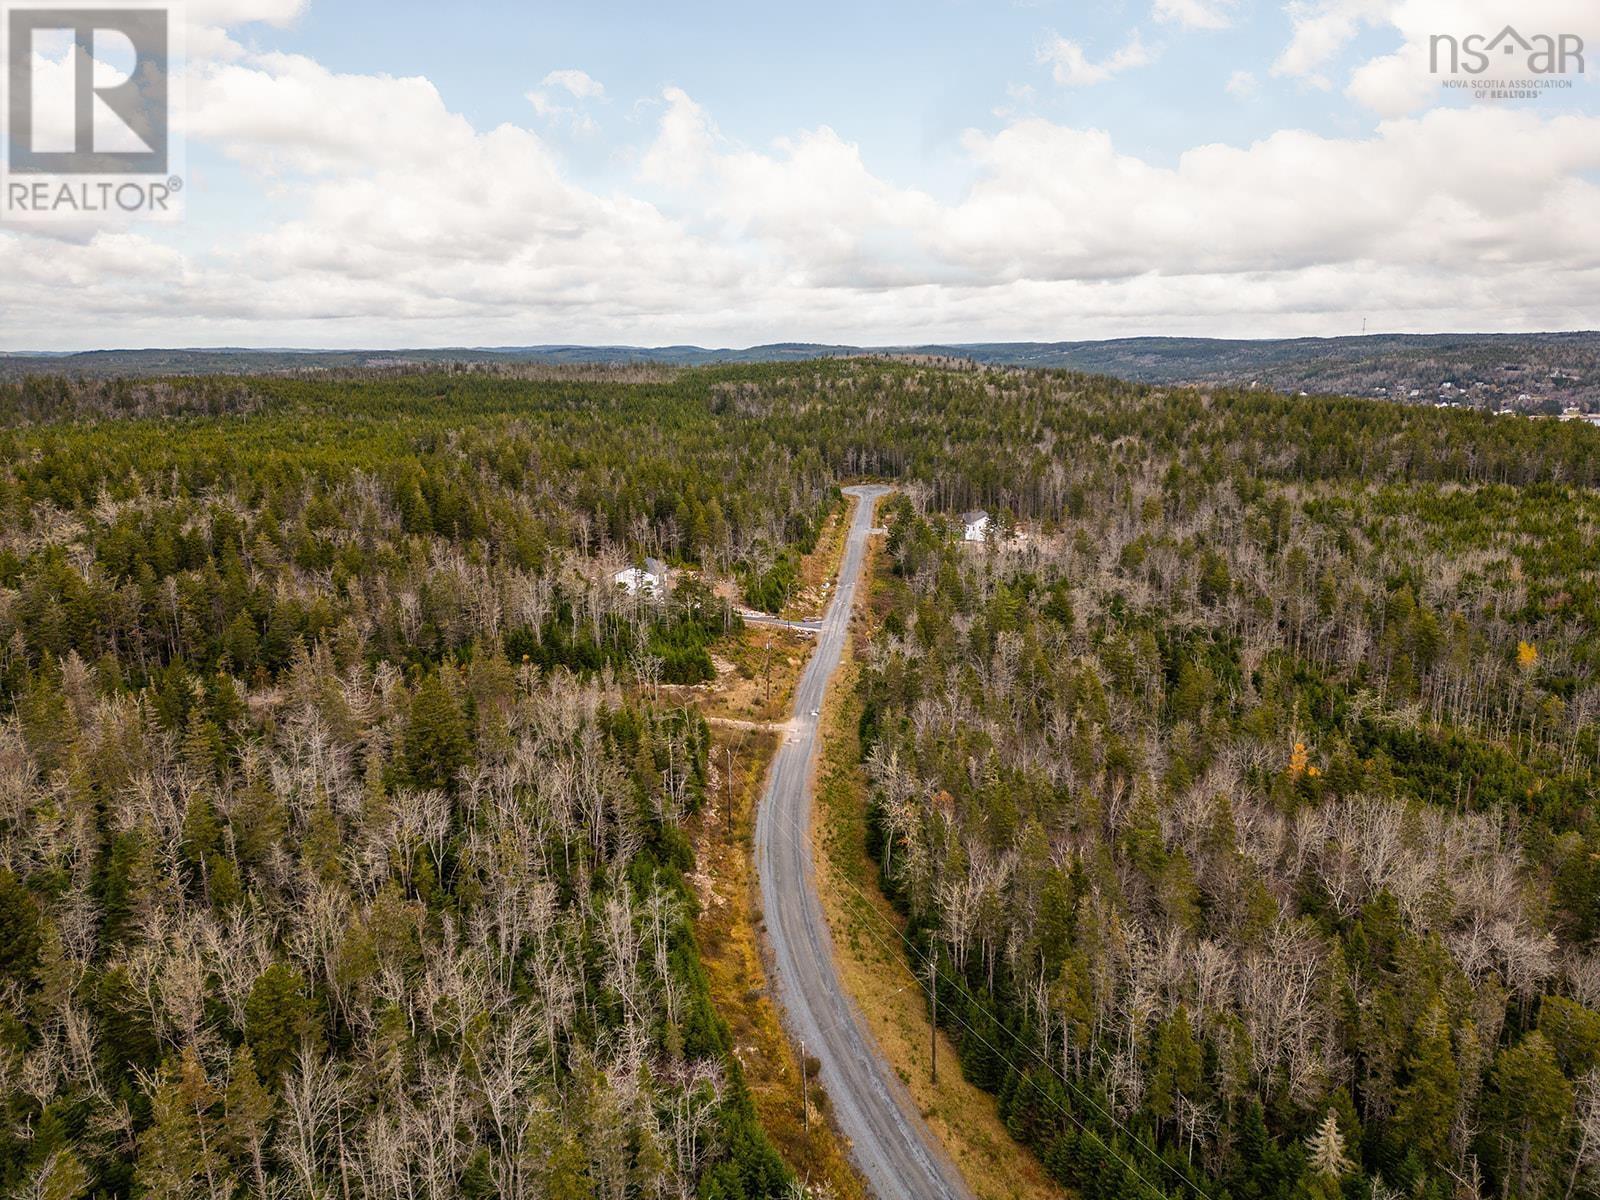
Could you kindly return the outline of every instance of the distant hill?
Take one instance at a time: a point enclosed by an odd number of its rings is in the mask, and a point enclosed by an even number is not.
[[[778,362],[870,353],[956,357],[991,365],[1064,368],[1153,384],[1250,385],[1282,391],[1324,392],[1522,408],[1600,407],[1600,332],[1529,334],[1370,335],[1357,337],[1250,340],[1160,337],[1064,342],[968,343],[871,347],[786,342],[743,349],[574,345],[390,350],[204,349],[111,350],[69,354],[0,353],[0,379],[50,373],[104,377],[182,374],[239,374],[374,368],[452,363],[631,364],[694,366],[721,363]]]

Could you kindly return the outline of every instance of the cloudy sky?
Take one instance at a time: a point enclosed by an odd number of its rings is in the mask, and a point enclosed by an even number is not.
[[[211,345],[349,347],[603,343],[744,345],[781,339],[887,343],[1199,334],[1239,337],[1401,331],[1600,328],[1600,3],[1589,0],[1082,0],[641,4],[441,3],[419,0],[194,0],[187,7],[185,220],[173,226],[0,227],[0,350]],[[1510,20],[1525,34],[1580,34],[1597,60],[1567,88],[1530,100],[1482,100],[1429,72],[1429,36],[1496,32]]]

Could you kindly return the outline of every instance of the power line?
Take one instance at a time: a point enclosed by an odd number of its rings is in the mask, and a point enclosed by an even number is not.
[[[1076,1097],[1148,1154],[1160,1161],[1164,1167],[1204,1200],[1212,1200],[1208,1193],[1069,1079],[1055,1066],[1002,1022],[996,1022],[1013,1040],[1036,1059]],[[947,1006],[946,1013],[1033,1087],[1082,1133],[1100,1135],[1087,1127],[1080,1118],[1042,1088],[1017,1063],[954,1010]],[[930,960],[900,928],[879,910],[876,904],[849,879],[840,872],[840,878],[875,918],[890,927],[915,957],[926,967]],[[1110,1144],[1100,1139],[1107,1152],[1146,1187],[1159,1194],[1161,1190]],[[792,838],[797,848],[802,848],[799,829],[791,817],[785,829],[781,823],[777,828]],[[978,1003],[957,976],[954,980],[947,973],[946,978],[969,1003]],[[895,946],[869,927],[868,932],[885,949],[893,951]]]

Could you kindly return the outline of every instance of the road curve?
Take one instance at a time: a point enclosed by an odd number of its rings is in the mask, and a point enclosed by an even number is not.
[[[756,857],[767,931],[774,952],[778,994],[789,1030],[821,1064],[820,1079],[857,1166],[877,1200],[972,1200],[972,1194],[921,1118],[908,1091],[881,1055],[859,1009],[845,993],[837,974],[828,927],[818,899],[811,847],[811,778],[817,754],[818,717],[826,688],[839,666],[877,501],[888,489],[879,485],[844,489],[860,499],[849,531],[839,580],[818,635],[818,645],[798,684],[792,726],[774,759],[756,822]]]

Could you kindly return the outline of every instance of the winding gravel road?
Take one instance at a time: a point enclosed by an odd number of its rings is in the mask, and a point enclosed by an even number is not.
[[[855,1162],[878,1200],[973,1200],[960,1174],[921,1119],[913,1100],[891,1066],[882,1057],[860,1011],[844,991],[836,971],[829,930],[819,902],[811,850],[812,773],[817,754],[818,713],[827,686],[839,666],[877,502],[889,489],[877,485],[844,489],[860,499],[849,533],[839,580],[818,635],[818,645],[798,684],[793,722],[774,760],[755,826],[757,863],[768,935],[775,953],[778,994],[789,1030],[821,1064],[820,1077]]]

